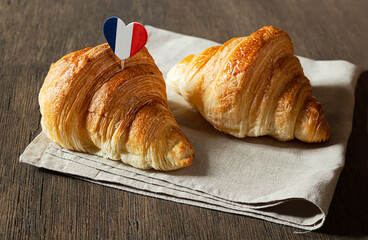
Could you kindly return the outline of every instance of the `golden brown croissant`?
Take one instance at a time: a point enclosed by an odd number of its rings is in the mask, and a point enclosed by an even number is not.
[[[107,44],[103,44],[93,48],[89,48],[68,54],[52,65],[39,94],[39,100],[42,117],[41,124],[49,139],[67,149],[96,154],[110,159],[119,160],[138,168],[146,169],[153,168],[159,170],[172,170],[190,165],[194,155],[193,147],[181,131],[167,105],[166,87],[161,73],[155,64],[153,59],[145,48],[125,61],[124,69],[121,68],[121,60],[116,57]]]
[[[196,55],[190,55],[172,68],[168,74],[167,81],[168,86],[180,94],[196,109],[201,113],[203,117],[219,130],[237,137],[270,135],[279,140],[286,141],[295,138],[305,142],[318,142],[327,141],[330,136],[329,126],[324,116],[320,103],[313,97],[310,82],[305,76],[299,61],[293,54],[293,45],[287,33],[275,27],[269,26],[261,29],[247,37],[232,38],[221,46],[212,47]]]

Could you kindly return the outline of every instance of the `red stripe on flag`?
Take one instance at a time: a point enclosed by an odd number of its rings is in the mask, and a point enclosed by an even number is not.
[[[130,56],[132,56],[136,53],[142,48],[144,47],[147,41],[148,35],[146,30],[143,25],[142,25],[138,23],[134,23],[133,27],[132,40],[131,47]]]

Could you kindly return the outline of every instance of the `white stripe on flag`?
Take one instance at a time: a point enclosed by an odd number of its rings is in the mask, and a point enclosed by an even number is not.
[[[121,59],[126,59],[130,57],[131,46],[132,40],[133,28],[134,24],[130,24],[127,26],[125,26],[124,22],[119,19],[118,19],[117,23],[115,49],[115,54]]]

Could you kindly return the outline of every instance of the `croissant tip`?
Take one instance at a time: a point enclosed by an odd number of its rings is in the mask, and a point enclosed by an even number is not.
[[[322,114],[322,119],[315,130],[315,131],[312,137],[308,139],[309,138],[304,138],[298,139],[304,142],[311,143],[321,143],[329,141],[331,136],[329,125],[323,115]]]
[[[185,158],[180,160],[176,162],[177,166],[183,167],[190,166],[192,164],[193,158],[194,157],[187,157],[189,158]]]

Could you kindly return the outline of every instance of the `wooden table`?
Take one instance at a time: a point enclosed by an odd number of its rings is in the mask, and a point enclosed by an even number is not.
[[[119,238],[124,239],[257,239],[271,238],[290,239],[317,238],[322,239],[338,239],[354,237],[365,238],[368,234],[368,140],[367,127],[368,93],[368,71],[362,74],[357,84],[353,126],[346,155],[346,166],[340,178],[325,225],[319,230],[301,235],[293,233],[296,229],[248,217],[194,207],[130,193],[90,183],[53,172],[18,163],[18,158],[25,148],[40,131],[40,116],[37,96],[50,65],[67,53],[104,42],[101,28],[105,19],[110,16],[119,16],[127,22],[136,21],[177,32],[223,42],[234,36],[248,35],[264,25],[274,25],[287,31],[293,40],[296,54],[314,59],[344,59],[368,69],[368,1],[272,1],[196,1],[163,0],[157,1],[74,1],[44,1],[38,0],[26,1],[0,0],[0,113],[1,150],[0,171],[0,239],[91,239]]]

